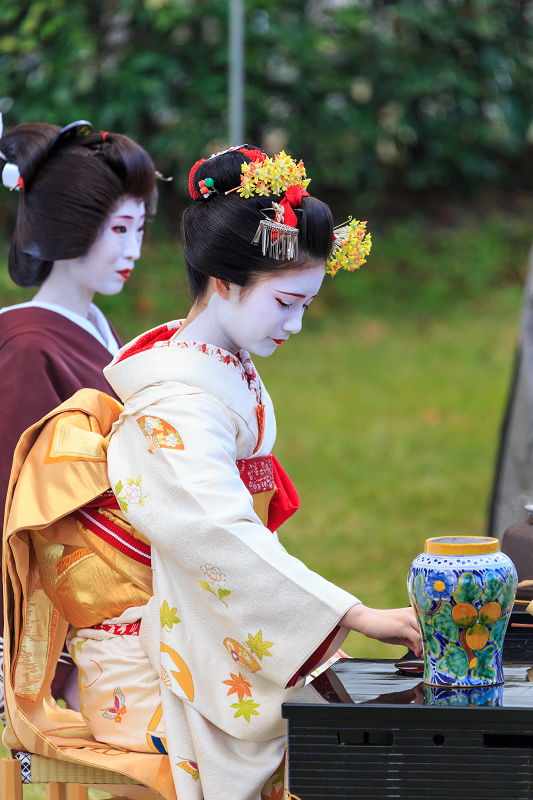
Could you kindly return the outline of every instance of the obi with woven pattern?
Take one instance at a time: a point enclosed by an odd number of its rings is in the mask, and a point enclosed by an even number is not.
[[[75,628],[93,627],[110,618],[118,617],[128,608],[146,605],[152,594],[151,546],[147,539],[127,522],[112,492],[108,492],[45,529],[30,531],[42,589],[64,619]],[[297,509],[299,501],[292,483],[273,455],[240,460],[236,463],[240,476],[252,496],[254,511],[264,525],[274,530]]]

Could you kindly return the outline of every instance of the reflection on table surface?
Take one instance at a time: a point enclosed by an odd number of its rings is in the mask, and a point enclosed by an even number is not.
[[[381,660],[341,659],[311,683],[312,688],[328,703],[384,705],[445,705],[457,707],[466,706],[489,706],[507,708],[533,708],[533,667],[529,664],[504,664],[505,684],[485,687],[433,687],[424,685],[420,675],[405,675],[398,670],[394,661]],[[297,696],[292,699],[298,701]]]

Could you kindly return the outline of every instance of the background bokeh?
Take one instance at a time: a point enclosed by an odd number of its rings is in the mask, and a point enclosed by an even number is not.
[[[429,534],[483,534],[498,436],[517,336],[521,294],[532,230],[533,128],[533,2],[521,0],[246,0],[246,139],[273,153],[282,148],[305,161],[312,193],[330,203],[339,224],[351,214],[367,219],[375,241],[371,256],[359,273],[328,278],[307,316],[304,332],[258,366],[278,409],[279,437],[276,452],[301,490],[302,509],[283,529],[282,538],[289,551],[372,606],[405,605],[407,568]],[[188,312],[188,297],[178,233],[180,212],[187,203],[187,175],[194,160],[227,146],[227,0],[3,0],[0,6],[0,105],[6,128],[23,121],[47,121],[64,125],[77,118],[91,119],[96,128],[127,133],[149,149],[160,172],[175,179],[161,185],[160,207],[141,259],[121,296],[96,299],[126,340],[153,325]],[[7,248],[16,210],[16,193],[0,195],[0,306],[31,297],[11,284],[6,271]],[[353,635],[345,647],[354,656],[391,656],[400,652]]]
[[[367,210],[371,201],[389,202],[398,195],[411,204],[420,204],[420,193],[470,194],[483,188],[529,189],[533,166],[529,142],[533,141],[531,86],[533,75],[533,5],[523,0],[287,0],[246,0],[246,137],[272,151],[285,147],[304,159],[314,183],[313,188],[343,202],[359,199]],[[56,123],[86,117],[105,130],[120,130],[140,140],[154,156],[161,171],[176,177],[169,194],[183,202],[187,170],[200,154],[208,155],[227,141],[227,44],[228,0],[3,0],[0,12],[0,106],[9,124],[34,119]]]

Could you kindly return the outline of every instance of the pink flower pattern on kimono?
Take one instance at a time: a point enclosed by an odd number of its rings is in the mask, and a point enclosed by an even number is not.
[[[154,429],[158,430],[160,426],[160,420],[157,418],[153,418],[146,416],[144,418],[144,432],[149,435],[151,435],[154,433]]]
[[[223,598],[231,595],[231,590],[225,589],[226,576],[224,574],[220,569],[214,566],[204,565],[201,569],[205,580],[200,580],[198,581],[202,589],[211,593],[228,608],[228,605]]]
[[[126,481],[127,487],[123,486],[122,481],[119,480],[115,486],[114,493],[122,511],[128,513],[128,505],[137,505],[144,506],[145,501],[150,494],[142,494],[142,479],[140,473],[137,478],[128,478]]]

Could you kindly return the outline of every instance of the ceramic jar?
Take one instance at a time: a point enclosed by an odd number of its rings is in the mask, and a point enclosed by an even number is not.
[[[482,687],[503,682],[502,655],[503,641],[516,593],[517,579],[515,567],[509,557],[500,552],[498,539],[485,537],[441,537],[426,540],[424,552],[413,561],[408,578],[409,596],[419,622],[424,647],[424,683],[434,686]]]

